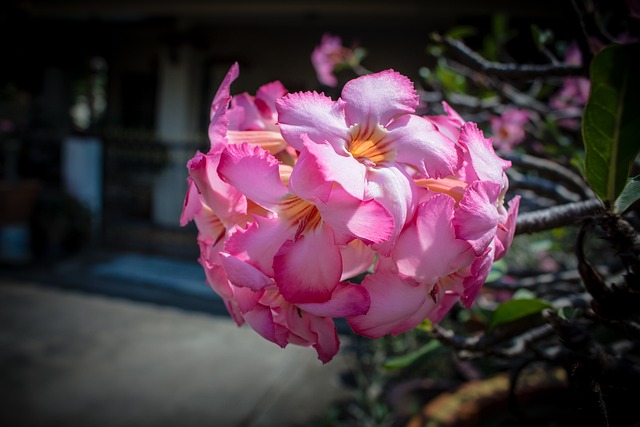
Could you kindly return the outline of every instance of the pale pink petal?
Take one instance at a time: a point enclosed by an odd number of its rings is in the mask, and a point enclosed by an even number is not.
[[[444,317],[459,300],[459,296],[455,294],[449,293],[445,293],[438,299],[438,303],[433,310],[429,313],[428,318],[433,322],[440,322]]]
[[[232,286],[234,296],[233,297],[237,304],[240,311],[243,315],[250,311],[254,310],[256,306],[260,304],[260,300],[265,291],[259,291],[257,292],[247,287],[240,287]]]
[[[347,154],[346,146],[349,141],[348,128],[345,122],[344,113],[344,102],[340,101],[335,102],[325,95],[314,92],[288,94],[276,101],[278,116],[278,125],[283,136],[290,145],[300,151],[304,148],[301,138],[301,134],[306,134],[313,141],[328,141],[339,154]]]
[[[414,113],[419,101],[419,98],[412,82],[405,76],[392,70],[388,70],[377,73],[363,76],[350,81],[344,86],[341,97],[346,102],[345,107],[346,120],[348,125],[359,124],[366,129],[371,130],[378,125],[386,126],[393,118],[401,114]]]
[[[443,133],[439,131],[435,125],[425,118],[413,115],[405,115],[393,121],[387,128],[389,132],[387,138],[391,139],[396,152],[396,161],[414,166],[428,178],[443,178],[453,174],[460,168],[462,159],[460,151],[457,144]]]
[[[463,283],[464,290],[463,294],[460,298],[461,302],[468,308],[470,308],[482,286],[485,282],[490,272],[493,263],[495,250],[492,244],[486,249],[485,253],[475,259],[471,265],[469,270],[469,274],[464,278]]]
[[[242,193],[249,199],[267,209],[273,209],[288,192],[281,180],[277,160],[264,149],[244,143],[227,146],[221,155],[218,171],[223,178]]]
[[[274,277],[281,293],[286,300],[292,303],[324,302],[330,298],[340,279],[342,268],[340,253],[334,241],[332,232],[326,225],[322,225],[313,230],[307,231],[295,241],[289,240],[284,243],[273,259]]]
[[[374,248],[384,256],[389,256],[398,236],[408,220],[413,216],[416,207],[417,191],[412,179],[409,178],[406,173],[394,163],[390,163],[385,168],[372,168],[368,169],[367,174],[368,184],[366,193],[368,197],[372,198],[379,202],[392,215],[394,222],[394,229],[389,239],[375,245]]]
[[[368,293],[364,287],[359,285],[340,283],[335,290],[328,301],[320,303],[298,303],[297,306],[306,312],[319,316],[336,318],[349,317],[364,314],[369,310],[370,304],[370,299]]]
[[[291,192],[306,200],[312,201],[318,199],[323,202],[327,201],[335,184],[339,184],[347,193],[359,199],[364,199],[366,167],[351,156],[339,154],[326,142],[311,142],[305,134],[301,136],[306,149],[301,152],[291,175],[289,186]]]
[[[342,259],[343,269],[340,281],[345,281],[365,272],[372,266],[375,256],[375,252],[361,240],[356,239],[349,242],[347,246],[342,245],[339,247]]]
[[[497,261],[503,257],[511,244],[515,233],[517,217],[519,208],[520,196],[515,196],[508,204],[509,207],[507,216],[504,222],[501,221],[496,234],[496,247],[495,260]]]
[[[285,241],[293,237],[295,233],[295,229],[277,218],[266,218],[257,216],[254,221],[245,229],[235,229],[226,242],[224,247],[225,251],[241,260],[250,264],[258,269],[267,276],[273,277],[273,258]]]
[[[260,130],[264,129],[264,124],[260,112],[254,102],[254,97],[245,92],[237,95],[234,95],[231,101],[231,106],[228,111],[230,114],[235,108],[239,108],[243,111],[242,118],[242,122],[230,123],[229,129],[238,130]]]
[[[330,224],[335,233],[336,244],[346,244],[354,238],[359,238],[368,244],[384,242],[392,236],[394,229],[394,221],[392,216],[384,206],[373,199],[365,201],[357,199],[338,187],[332,191],[326,203],[317,202],[316,205],[326,223]]]
[[[266,287],[275,284],[272,280],[256,268],[242,261],[235,257],[228,254],[222,253],[222,264],[226,272],[228,280],[235,286],[248,288],[254,291],[260,291]]]
[[[224,237],[226,230],[225,226],[222,222],[219,217],[214,214],[207,206],[203,206],[201,211],[195,216],[194,221],[203,239],[205,239],[208,244],[215,244],[220,242]]]
[[[414,219],[400,235],[393,252],[393,258],[396,262],[400,273],[412,277],[418,281],[433,284],[443,277],[447,276],[461,267],[470,263],[474,255],[468,243],[462,240],[456,239],[455,230],[452,223],[454,212],[455,200],[449,196],[441,194],[436,194],[419,206]]]
[[[455,211],[453,220],[453,224],[456,231],[457,238],[467,241],[472,247],[476,255],[480,255],[485,252],[486,248],[493,240],[496,234],[498,224],[499,216],[496,205],[500,189],[499,185],[492,182],[474,181],[471,185],[467,187],[458,207]]]
[[[486,139],[475,123],[471,122],[466,122],[461,128],[459,141],[468,151],[467,158],[474,174],[467,174],[467,181],[472,181],[476,179],[497,183],[504,187],[506,179],[504,171],[511,166],[511,162],[504,160],[496,155],[490,139]]]
[[[235,62],[230,68],[218,89],[211,104],[210,115],[210,123],[208,133],[211,144],[211,150],[214,150],[227,142],[225,137],[229,122],[229,120],[226,114],[231,99],[230,90],[230,85],[239,76],[239,66]]]
[[[445,101],[443,101],[442,104],[444,110],[450,120],[458,126],[458,128],[462,126],[465,122],[465,121],[449,104]]]
[[[369,293],[371,300],[371,305],[367,314],[347,318],[347,321],[355,333],[371,338],[379,338],[392,332],[407,319],[413,316],[424,304],[428,295],[427,288],[410,279],[402,279],[395,273],[382,271],[366,276],[362,284]]]

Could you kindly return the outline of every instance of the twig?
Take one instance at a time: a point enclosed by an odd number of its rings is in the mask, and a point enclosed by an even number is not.
[[[524,64],[502,63],[489,61],[471,49],[462,42],[449,37],[436,34],[432,36],[436,41],[442,43],[453,51],[458,56],[459,60],[474,69],[488,75],[492,75],[498,77],[518,79],[529,79],[545,77],[587,76],[587,67],[567,64]]]
[[[527,234],[561,227],[569,225],[577,225],[581,219],[604,212],[604,207],[598,199],[591,199],[580,201],[533,212],[522,214],[518,216],[515,234]]]

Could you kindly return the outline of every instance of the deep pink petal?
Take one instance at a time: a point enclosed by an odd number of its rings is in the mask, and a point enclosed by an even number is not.
[[[343,88],[341,97],[345,102],[345,112],[348,125],[359,124],[364,128],[371,130],[378,125],[386,126],[395,116],[408,113],[414,113],[419,101],[419,98],[412,82],[405,76],[392,70],[387,70],[381,72],[360,77],[350,81]]]
[[[296,240],[288,240],[280,248],[273,260],[274,276],[281,293],[286,300],[292,303],[324,302],[330,298],[340,279],[342,268],[340,253],[334,241],[331,229],[324,224],[314,230],[306,232]]]
[[[335,326],[332,319],[313,316],[310,320],[309,326],[316,337],[313,346],[318,355],[318,359],[325,364],[332,360],[334,356],[338,353],[340,343]]]
[[[459,300],[459,296],[455,294],[449,293],[443,293],[443,295],[438,299],[439,303],[435,307],[429,314],[428,317],[432,322],[440,322],[444,317]]]
[[[392,236],[394,229],[394,221],[392,216],[382,204],[374,200],[361,201],[338,187],[332,191],[327,203],[316,203],[324,221],[331,225],[335,233],[337,244],[346,244],[355,237],[360,239],[368,244],[385,242]]]
[[[194,219],[197,214],[201,211],[202,207],[202,203],[196,186],[191,177],[187,177],[187,190],[180,218],[180,226],[184,226]]]
[[[358,199],[364,199],[366,167],[351,156],[338,154],[327,142],[317,143],[309,140],[306,135],[301,135],[305,149],[302,151],[290,177],[289,187],[291,192],[306,200],[312,201],[318,199],[323,202],[327,201],[335,184],[339,184],[346,192]]]
[[[278,338],[276,332],[276,326],[273,321],[272,313],[269,307],[258,305],[255,309],[244,314],[243,316],[247,323],[261,336],[269,341],[273,342],[283,348],[287,345],[283,343]]]
[[[328,301],[320,303],[297,303],[298,307],[305,311],[318,316],[336,318],[349,317],[364,314],[369,310],[370,304],[370,299],[368,293],[364,287],[359,285],[340,283],[336,288]]]
[[[449,196],[441,194],[435,194],[426,202],[419,205],[413,222],[400,234],[393,252],[393,257],[396,262],[400,272],[421,282],[432,284],[462,267],[470,263],[474,255],[468,243],[462,240],[456,239],[455,230],[452,223],[454,212],[455,200]]]
[[[230,89],[231,83],[237,79],[239,75],[239,66],[237,62],[232,64],[220,85],[213,99],[211,107],[210,115],[210,119],[213,118],[214,113],[216,108],[225,100],[229,99],[231,96]]]
[[[455,141],[439,131],[435,125],[425,118],[413,115],[405,115],[393,121],[387,128],[389,132],[387,138],[392,139],[397,154],[396,161],[414,166],[428,178],[443,178],[453,174],[460,168],[462,160],[460,150]]]
[[[285,241],[293,237],[296,231],[288,225],[277,218],[272,218],[256,217],[254,221],[245,229],[236,229],[230,236],[224,245],[225,251],[241,260],[250,264],[258,269],[267,276],[273,277],[273,258]]]
[[[408,177],[407,174],[394,163],[390,163],[385,168],[370,168],[367,173],[368,184],[366,193],[368,197],[372,198],[380,203],[392,215],[394,222],[394,228],[390,238],[376,245],[373,247],[384,256],[389,256],[398,236],[408,220],[413,216],[416,207],[417,193],[413,180]]]
[[[273,209],[288,192],[281,180],[279,171],[278,162],[269,152],[259,147],[245,143],[227,146],[221,154],[218,172],[227,182],[239,190],[249,199],[267,209]]]
[[[371,306],[367,314],[346,318],[349,324],[355,333],[371,338],[379,338],[393,331],[407,319],[414,315],[424,304],[428,295],[426,287],[415,282],[410,279],[403,279],[391,272],[382,271],[366,276],[362,284],[369,293],[371,300]]]
[[[204,155],[198,152],[187,164],[190,176],[192,177],[206,205],[226,224],[235,223],[237,216],[242,215],[246,213],[247,205],[246,199],[237,189],[220,179],[217,170],[220,159],[220,154],[210,154]]]
[[[490,272],[493,263],[495,250],[492,244],[486,249],[485,253],[475,259],[471,265],[469,270],[469,274],[463,279],[463,284],[464,290],[463,294],[460,298],[461,302],[468,308],[470,308],[482,286],[485,282]]]
[[[303,144],[301,138],[301,134],[307,134],[312,141],[328,141],[338,153],[342,154],[346,153],[346,145],[349,140],[348,129],[344,117],[344,104],[341,100],[335,102],[325,95],[314,92],[288,94],[275,102],[278,114],[278,122],[282,135],[288,143],[299,151],[303,150]]]
[[[222,264],[226,272],[228,280],[235,286],[248,288],[254,291],[259,291],[275,283],[273,281],[258,269],[242,261],[235,257],[228,254],[222,253]]]
[[[496,206],[500,190],[499,185],[492,182],[474,181],[471,185],[467,187],[458,207],[455,211],[453,222],[457,238],[467,241],[472,247],[477,256],[484,253],[487,247],[493,240],[496,234],[498,224],[499,216]]]
[[[255,99],[255,103],[264,118],[275,116],[276,112],[276,101],[280,98],[287,94],[288,91],[280,81],[274,81],[261,86],[256,93]]]
[[[236,302],[240,311],[243,315],[250,311],[254,310],[259,303],[261,298],[264,293],[262,290],[257,292],[247,287],[240,287],[232,286],[234,296],[233,297]]]

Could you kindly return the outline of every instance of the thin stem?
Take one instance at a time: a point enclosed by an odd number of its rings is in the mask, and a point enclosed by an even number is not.
[[[518,216],[515,234],[528,234],[552,229],[570,225],[577,225],[581,219],[604,212],[604,205],[597,199],[591,199],[582,201],[570,203],[541,210],[522,214]]]

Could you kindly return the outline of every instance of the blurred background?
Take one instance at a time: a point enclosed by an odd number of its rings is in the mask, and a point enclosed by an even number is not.
[[[206,149],[209,104],[222,78],[233,61],[240,63],[240,78],[232,85],[232,93],[253,92],[264,83],[279,79],[289,91],[316,90],[336,95],[332,89],[319,85],[309,56],[325,32],[341,36],[345,44],[365,46],[368,53],[365,64],[372,72],[392,68],[419,82],[418,69],[430,65],[425,49],[430,33],[462,25],[488,29],[493,13],[507,13],[513,26],[525,28],[532,24],[555,26],[573,12],[569,6],[549,1],[488,1],[454,0],[443,2],[418,0],[282,1],[129,0],[125,1],[24,0],[3,2],[0,16],[4,58],[0,70],[0,168],[2,259],[42,261],[64,256],[90,243],[111,249],[127,249],[190,258],[197,256],[194,227],[179,228],[178,220],[186,187],[186,162],[197,149]]]
[[[434,66],[426,51],[430,33],[467,25],[480,31],[466,42],[480,44],[496,13],[509,17],[510,25],[526,34],[531,24],[555,28],[559,39],[574,34],[572,2],[491,0],[366,0],[268,1],[246,0],[6,0],[0,7],[0,39],[2,43],[0,80],[0,319],[2,323],[0,361],[2,417],[13,425],[309,425],[308,418],[320,416],[332,399],[343,396],[344,384],[338,380],[348,369],[348,361],[340,358],[323,368],[309,349],[281,350],[246,328],[239,334],[205,281],[199,264],[195,225],[178,226],[186,187],[186,163],[198,149],[206,152],[209,106],[217,88],[232,62],[240,64],[240,76],[232,86],[232,93],[254,92],[267,81],[280,80],[289,91],[318,90],[337,97],[338,90],[319,84],[309,56],[325,33],[339,35],[346,45],[367,47],[366,68],[372,71],[394,68],[421,85],[420,68]],[[524,43],[512,49],[524,63],[535,46]],[[355,75],[341,73],[339,87]],[[179,307],[181,311],[166,311],[162,307]]]

